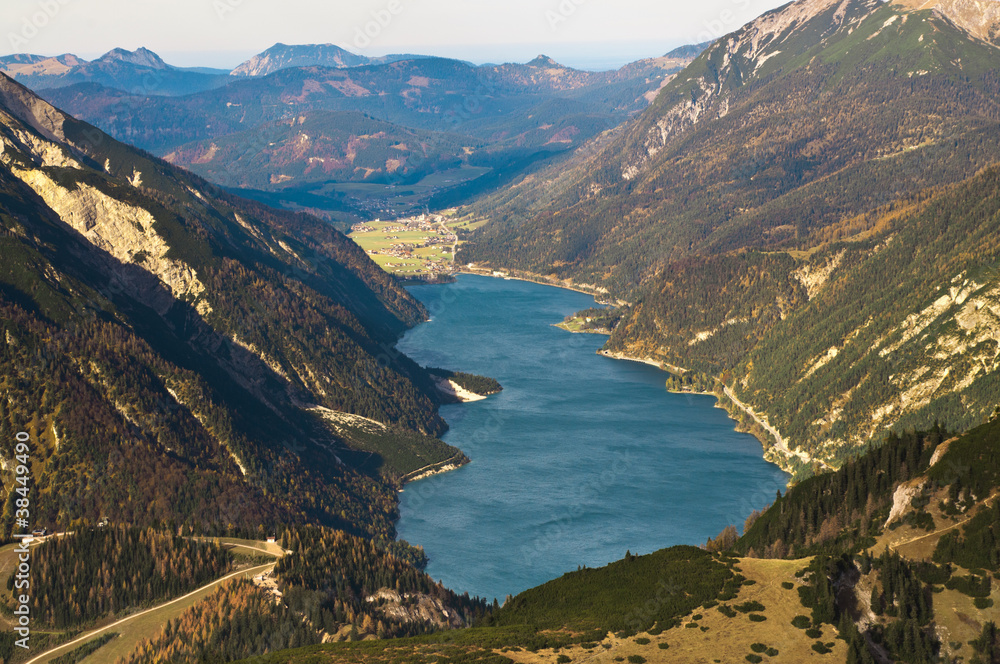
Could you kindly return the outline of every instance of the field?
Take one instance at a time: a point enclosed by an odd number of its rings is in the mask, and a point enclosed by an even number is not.
[[[406,278],[425,278],[451,274],[454,270],[454,256],[458,242],[456,232],[449,222],[450,217],[445,213],[405,218],[392,221],[373,221],[354,225],[349,236],[381,267],[389,273]]]
[[[776,663],[823,662],[843,662],[846,657],[846,645],[836,637],[836,631],[828,625],[823,626],[822,642],[832,643],[832,652],[823,656],[811,648],[817,639],[807,637],[804,631],[791,626],[792,619],[801,614],[808,615],[809,611],[801,605],[795,588],[802,582],[794,573],[807,566],[810,560],[767,560],[745,558],[736,565],[746,577],[756,583],[741,588],[737,598],[726,603],[731,606],[751,601],[760,602],[765,608],[758,612],[768,618],[761,622],[752,622],[747,613],[738,612],[731,618],[722,614],[717,607],[699,609],[684,618],[681,625],[660,634],[641,633],[634,637],[622,638],[610,633],[599,643],[586,643],[556,650],[544,649],[534,653],[524,650],[501,653],[520,664],[556,664],[559,655],[564,655],[574,662],[586,660],[595,664],[613,664],[636,656],[651,664],[657,663],[746,662],[745,656],[753,653],[752,644],[763,644],[778,652],[763,656],[763,661]],[[792,588],[783,587],[781,583],[792,584]]]

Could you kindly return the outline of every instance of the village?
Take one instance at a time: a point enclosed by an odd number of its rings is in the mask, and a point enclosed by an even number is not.
[[[400,277],[412,279],[437,279],[454,273],[454,256],[457,249],[458,239],[456,231],[448,226],[446,214],[422,214],[415,216],[388,221],[376,220],[353,225],[349,236],[378,264],[387,271]]]

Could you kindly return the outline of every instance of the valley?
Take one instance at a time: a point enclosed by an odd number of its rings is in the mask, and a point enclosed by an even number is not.
[[[468,222],[457,222],[452,220],[454,210],[440,214],[424,215],[387,221],[376,220],[353,225],[349,236],[381,267],[391,274],[408,280],[420,279],[433,281],[449,277],[455,272],[454,258],[458,244],[458,229],[469,230]]]
[[[662,3],[621,35],[623,7],[560,5],[557,13],[477,2],[437,15],[445,1],[371,9],[356,32],[375,48],[349,50],[331,43],[267,43],[350,33],[352,9],[328,5],[300,14],[266,1],[186,8],[153,1],[112,19],[106,7],[44,3],[10,38],[36,51],[0,55],[0,581],[0,664],[89,663],[625,664],[696,663],[1000,664],[1000,10],[976,0],[795,0],[779,7],[728,7],[693,44],[675,49],[683,16],[718,9]],[[516,63],[436,55],[487,52],[492,33],[519,47],[596,62],[627,37],[632,60],[595,72],[542,55]],[[412,29],[437,43],[423,55],[398,36]],[[19,555],[13,543],[32,530],[50,533]],[[196,36],[215,51],[185,51],[178,35]],[[640,58],[636,39],[651,31],[662,38]],[[553,30],[536,49],[526,40],[547,23]],[[487,16],[472,31],[458,19]],[[569,44],[589,25],[587,46]]]

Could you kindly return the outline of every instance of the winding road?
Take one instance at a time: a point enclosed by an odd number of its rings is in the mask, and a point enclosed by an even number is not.
[[[739,399],[728,386],[723,385],[725,395],[738,407],[746,413],[759,425],[774,437],[776,443],[774,446],[778,451],[786,456],[796,456],[807,464],[816,461],[805,452],[800,450],[790,450],[786,442],[778,430],[762,419],[748,406]],[[826,463],[819,461],[826,468],[830,468]]]
[[[125,617],[115,622],[97,629],[91,630],[72,640],[45,651],[28,660],[24,664],[33,664],[48,661],[107,632],[112,631],[130,622],[154,612],[161,611],[220,585],[233,578],[241,576],[253,577],[273,570],[276,561],[236,571],[206,584],[182,596]],[[261,547],[246,544],[224,543],[231,544],[233,548],[250,549],[280,558],[285,553],[279,547],[275,547],[282,553],[266,548],[267,544]],[[209,539],[207,538],[191,538],[195,539]]]

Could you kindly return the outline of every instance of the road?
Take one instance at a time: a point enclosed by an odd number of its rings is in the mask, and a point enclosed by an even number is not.
[[[182,596],[142,611],[132,614],[113,623],[85,633],[79,637],[48,650],[28,660],[25,664],[34,664],[43,661],[47,661],[91,640],[106,632],[114,631],[121,626],[156,611],[161,611],[212,588],[218,586],[235,577],[244,576],[253,577],[273,570],[276,563],[273,562],[237,571],[206,584]],[[278,558],[282,555],[264,548],[238,544],[236,546],[260,551]]]
[[[939,536],[946,532],[965,525],[970,521],[981,511],[978,508],[974,513],[963,520],[944,528],[907,540],[899,542],[885,544],[890,551],[895,551],[899,548],[930,537]],[[1000,494],[994,494],[983,501],[980,508],[986,508],[996,498],[1000,495]]]
[[[786,442],[783,438],[778,430],[762,419],[748,406],[738,399],[731,389],[727,386],[723,385],[725,395],[736,405],[745,412],[759,425],[772,435],[776,441],[775,448],[780,452],[786,456],[796,456],[807,464],[816,461],[802,450],[794,451],[789,449]],[[830,468],[825,462],[819,461],[826,468]]]

